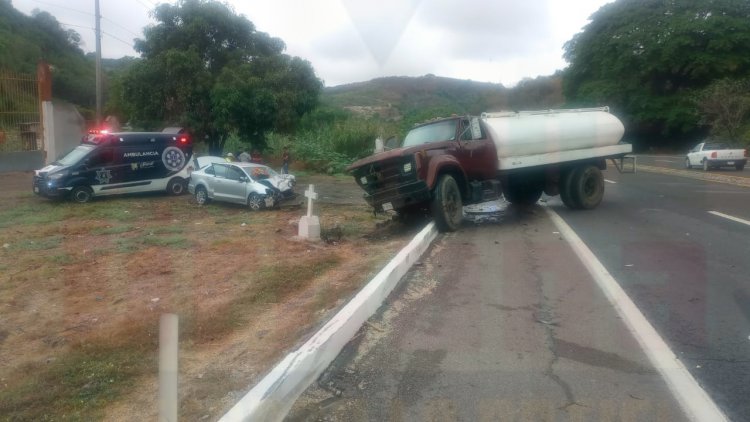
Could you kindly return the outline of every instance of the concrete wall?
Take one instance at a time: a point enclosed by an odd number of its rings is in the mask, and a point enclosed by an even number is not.
[[[21,171],[25,171],[43,168],[45,164],[45,152],[43,151],[37,150],[35,151],[5,152],[0,154],[0,172]]]
[[[43,146],[44,150],[0,153],[0,172],[17,171],[27,171],[39,169],[50,163],[79,145],[86,131],[85,120],[73,105],[63,101],[55,100],[42,102],[42,119],[44,131],[43,136],[44,141]]]
[[[47,152],[47,163],[54,161],[80,144],[82,138],[86,131],[85,120],[78,111],[72,104],[58,100],[42,102],[42,107],[44,118],[44,129],[45,149]]]

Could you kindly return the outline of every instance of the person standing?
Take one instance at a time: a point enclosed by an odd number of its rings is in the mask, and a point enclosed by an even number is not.
[[[281,173],[284,174],[288,174],[289,172],[289,166],[291,159],[291,157],[288,150],[287,146],[283,147],[282,158],[282,166]]]
[[[251,162],[251,156],[248,152],[247,150],[243,150],[243,151],[239,156],[240,163],[241,162]]]

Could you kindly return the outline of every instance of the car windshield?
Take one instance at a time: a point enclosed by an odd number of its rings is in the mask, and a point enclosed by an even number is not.
[[[412,129],[406,136],[403,142],[403,146],[405,147],[418,145],[426,143],[448,141],[455,140],[456,132],[456,128],[458,120],[452,119],[429,124]]]
[[[67,166],[73,165],[77,163],[93,150],[96,146],[86,145],[80,145],[61,158],[55,162],[60,165]]]

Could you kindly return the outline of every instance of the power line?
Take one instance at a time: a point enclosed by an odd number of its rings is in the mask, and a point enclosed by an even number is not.
[[[72,11],[89,16],[94,16],[94,14],[92,13],[73,8],[65,6],[58,5],[46,2],[39,0],[31,0],[34,1],[34,2],[48,6],[64,9]]]
[[[136,1],[149,11],[155,7],[154,5],[150,6],[147,4],[142,0],[136,0]]]
[[[132,48],[134,43],[125,41],[115,36],[104,31],[102,31],[102,34],[106,35],[114,39],[119,41],[128,46]]]
[[[124,30],[137,37],[142,36],[138,34],[119,24],[115,22],[114,21],[102,16],[102,20],[103,19],[116,26]]]

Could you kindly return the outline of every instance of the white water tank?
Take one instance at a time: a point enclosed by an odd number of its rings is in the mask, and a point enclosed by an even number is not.
[[[524,156],[615,145],[620,141],[624,133],[624,126],[619,119],[610,113],[608,107],[596,108],[488,113],[482,114],[482,119],[496,145],[498,159]]]

